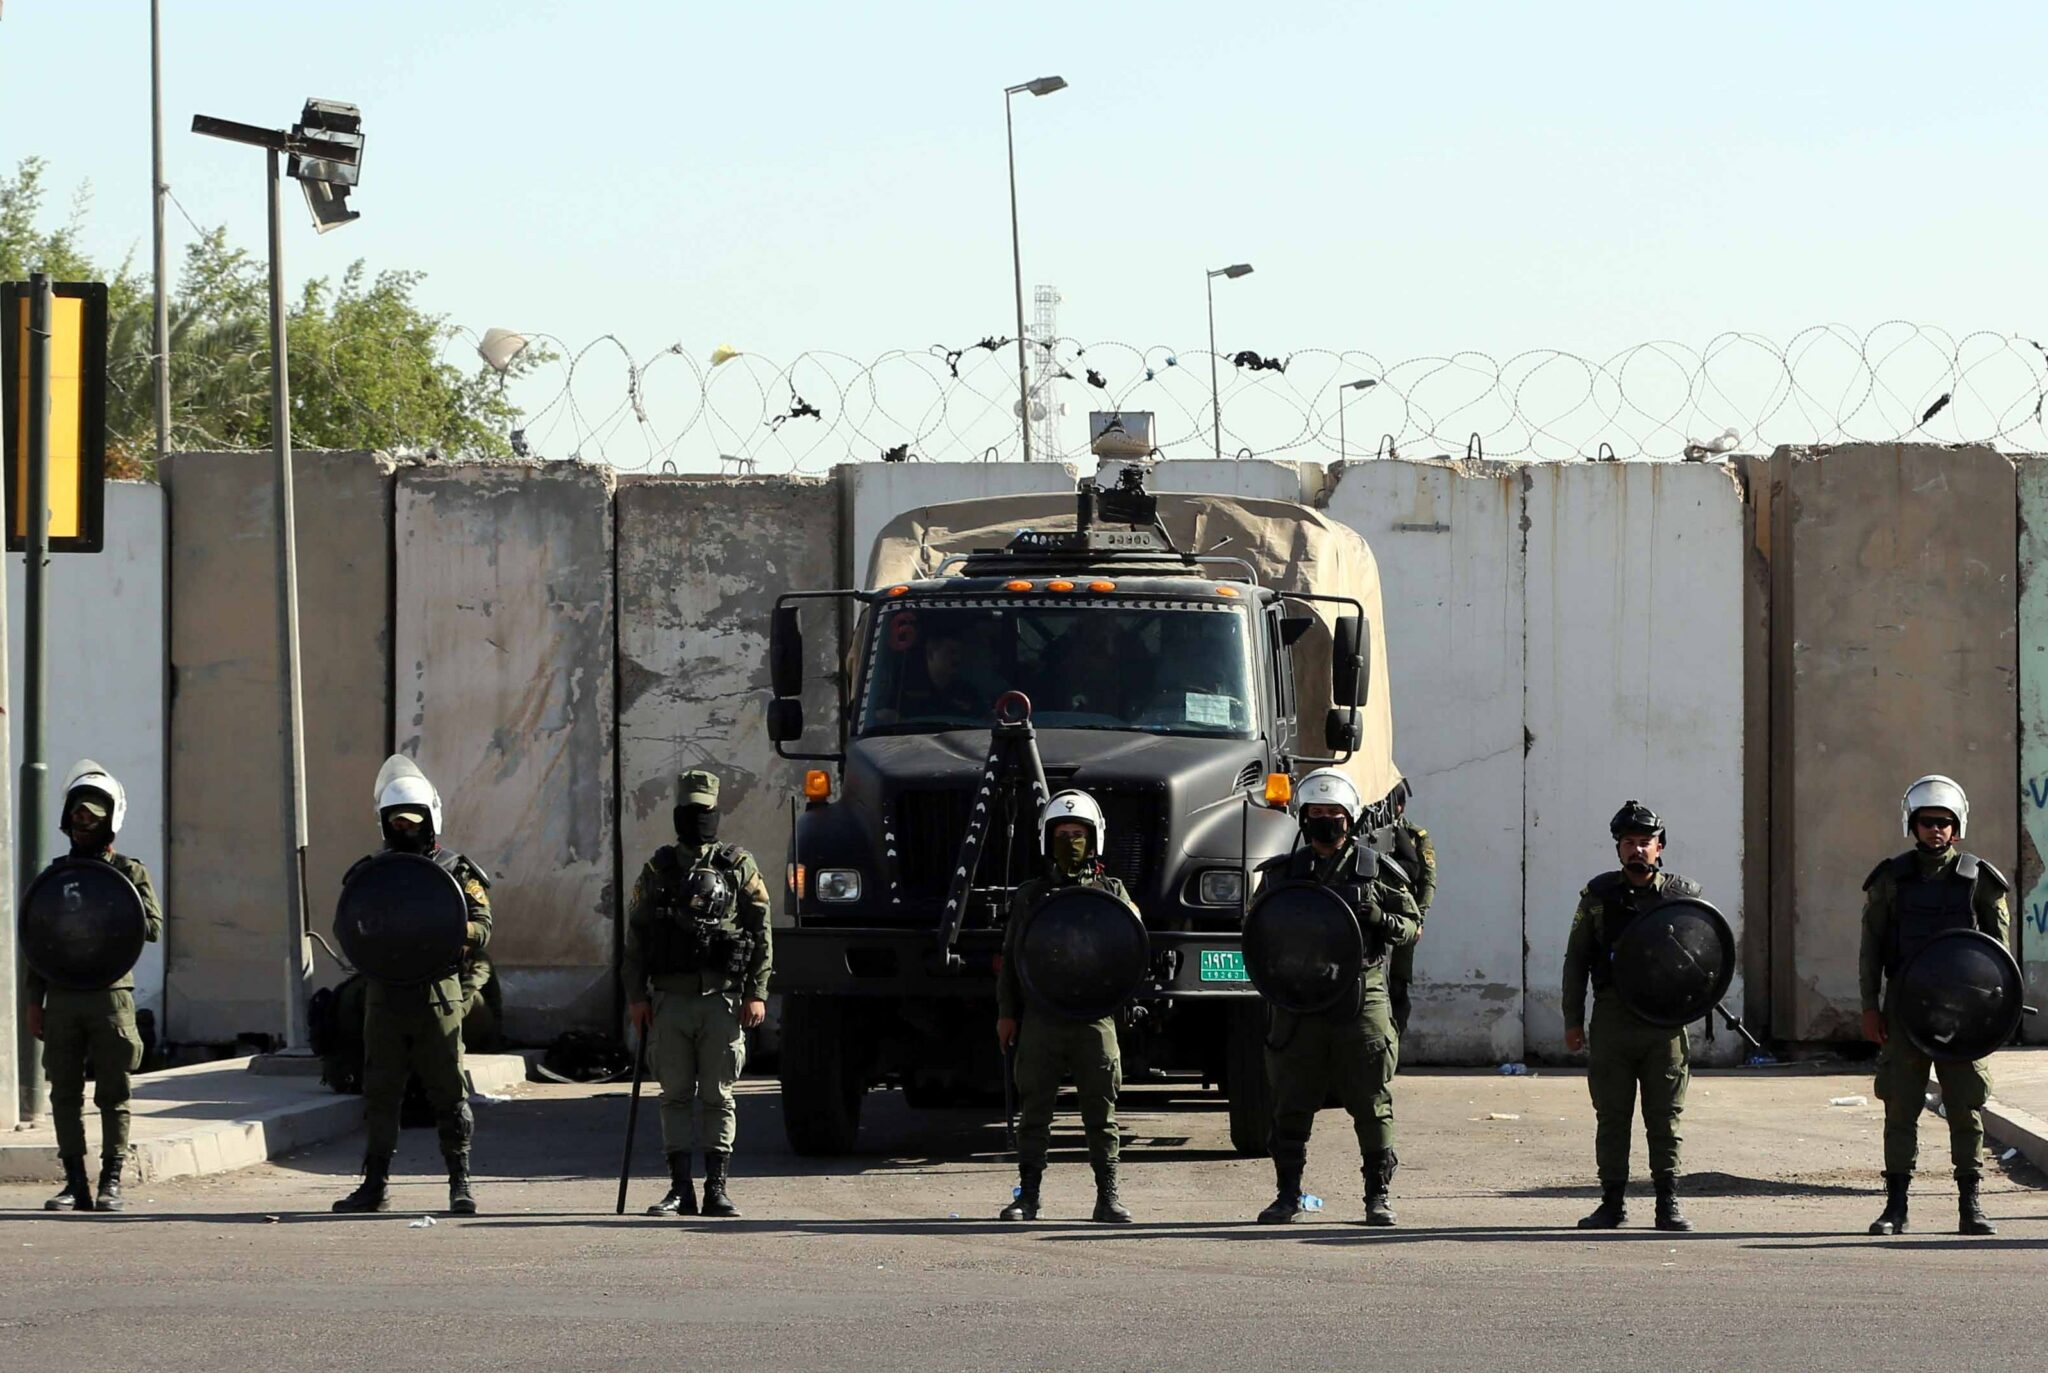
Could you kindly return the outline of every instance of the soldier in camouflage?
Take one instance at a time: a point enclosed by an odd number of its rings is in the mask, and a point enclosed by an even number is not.
[[[50,1082],[51,1110],[66,1180],[61,1191],[44,1203],[46,1211],[122,1211],[121,1183],[130,1133],[130,1074],[140,1066],[144,1047],[137,1028],[132,970],[101,989],[79,990],[50,986],[31,969],[26,972],[26,1020],[31,1033],[43,1041],[43,1066]],[[113,866],[135,886],[145,910],[147,941],[159,940],[163,917],[144,863],[114,851],[113,845],[126,813],[125,793],[119,782],[93,761],[85,760],[75,767],[67,783],[59,827],[70,840],[70,857],[95,859]],[[96,1200],[87,1180],[83,1099],[88,1066],[94,1081],[94,1100],[101,1116],[101,1169]]]
[[[1916,1050],[1903,1034],[1892,1035],[1892,982],[1910,955],[1947,929],[1976,929],[2004,943],[2008,937],[2007,880],[1991,863],[1957,848],[1967,828],[1968,800],[1961,787],[1947,777],[1932,774],[1915,782],[1902,799],[1902,826],[1915,847],[1880,863],[1866,880],[1859,963],[1863,1034],[1880,1048],[1874,1091],[1885,1104],[1883,1150],[1888,1205],[1868,1230],[1878,1236],[1906,1232],[1910,1181],[1917,1163],[1919,1123],[1930,1073],[1940,1081],[1959,1196],[1959,1234],[1988,1236],[1996,1231],[1981,1209],[1979,1192],[1984,1135],[1981,1110],[1990,1095],[1990,1076],[1983,1060],[1934,1063]]]
[[[1396,947],[1391,953],[1387,976],[1396,1033],[1405,1037],[1411,1009],[1410,987],[1413,981],[1415,956],[1437,887],[1437,860],[1430,833],[1406,818],[1406,805],[1413,796],[1411,785],[1404,779],[1391,794],[1394,821],[1375,833],[1374,848],[1392,858],[1409,880],[1409,890],[1419,913],[1416,943]]]
[[[769,892],[753,857],[741,847],[717,842],[719,779],[707,770],[683,773],[674,818],[678,843],[658,849],[639,874],[628,905],[621,974],[634,1025],[651,1031],[653,1062],[662,1087],[661,1128],[672,1186],[647,1214],[673,1216],[699,1214],[692,1170],[692,1140],[701,1141],[705,1172],[702,1215],[731,1218],[740,1214],[728,1195],[729,1166],[737,1132],[733,1089],[746,1060],[744,1032],[763,1022],[772,964]],[[693,1115],[701,1107],[701,1133]]]

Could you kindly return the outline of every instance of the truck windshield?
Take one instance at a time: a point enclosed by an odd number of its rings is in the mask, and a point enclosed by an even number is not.
[[[1134,730],[1166,734],[1248,738],[1254,730],[1247,618],[1241,607],[1177,602],[1027,601],[902,602],[880,608],[870,640],[860,734],[907,733],[989,726],[995,700],[1008,690],[1022,690],[1033,702],[1034,722],[1041,727]]]

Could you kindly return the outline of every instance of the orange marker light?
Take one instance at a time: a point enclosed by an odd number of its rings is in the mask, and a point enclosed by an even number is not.
[[[1216,593],[1222,596],[1235,598],[1239,595],[1238,591],[1232,587],[1219,585],[1215,589]]]
[[[831,785],[829,774],[822,770],[815,770],[806,771],[803,787],[804,796],[810,801],[824,801],[830,799]]]
[[[1292,790],[1290,774],[1277,772],[1266,775],[1264,794],[1267,805],[1274,808],[1283,808],[1291,802]]]
[[[1055,580],[1047,583],[1046,590],[1054,592],[1070,592],[1075,589],[1075,585],[1072,581],[1060,580]]]
[[[1012,580],[1004,583],[1004,590],[1015,592],[1028,591],[1032,589],[1032,583],[1026,580]]]
[[[1116,590],[1116,582],[1108,580],[1097,580],[1091,582],[1087,588],[1092,592],[1109,592]]]
[[[792,864],[787,867],[787,880],[789,888],[798,898],[802,898],[806,893],[806,879],[807,875],[805,866],[801,864]]]
[[[891,597],[900,597],[908,593],[910,589],[908,585],[898,585],[891,588],[887,591],[887,595]]]

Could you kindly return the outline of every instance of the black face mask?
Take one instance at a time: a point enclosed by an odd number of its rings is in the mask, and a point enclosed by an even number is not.
[[[699,806],[677,806],[674,813],[675,827],[679,841],[687,845],[701,845],[713,843],[718,835],[719,815],[715,810]]]
[[[74,855],[99,855],[112,846],[113,834],[106,822],[101,822],[87,830],[72,828],[69,832],[71,851]]]
[[[426,855],[432,851],[436,843],[435,836],[429,827],[423,825],[401,832],[386,823],[383,828],[387,848],[396,852]]]
[[[1334,846],[1342,843],[1348,831],[1348,822],[1340,817],[1328,816],[1306,817],[1301,823],[1302,832],[1310,842]]]

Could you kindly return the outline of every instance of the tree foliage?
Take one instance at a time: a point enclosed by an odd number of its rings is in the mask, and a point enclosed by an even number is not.
[[[456,330],[414,300],[422,273],[386,270],[371,276],[359,261],[337,282],[309,280],[286,312],[293,437],[295,445],[486,457],[509,455],[508,433],[519,418],[500,377],[483,366],[468,374],[443,359]],[[170,450],[261,448],[270,442],[270,360],[265,263],[215,228],[187,246],[183,266],[169,304]],[[61,225],[45,223],[46,167],[33,157],[0,181],[0,279],[16,280],[40,269],[61,280],[106,280],[110,289],[108,418],[110,465],[118,475],[151,475],[155,440],[152,303],[146,283],[125,260],[111,273],[93,262],[79,243],[91,199],[81,190]],[[514,376],[548,360],[541,350],[529,348],[514,364]]]

